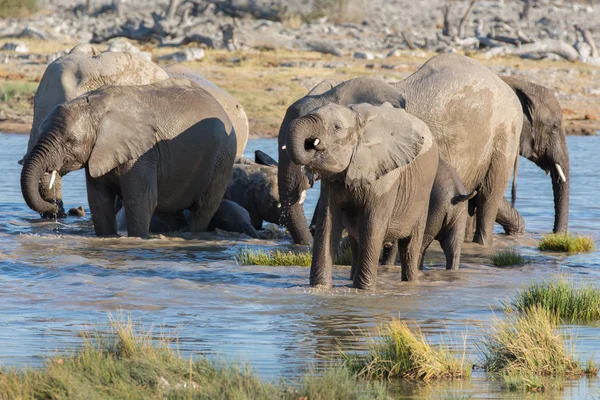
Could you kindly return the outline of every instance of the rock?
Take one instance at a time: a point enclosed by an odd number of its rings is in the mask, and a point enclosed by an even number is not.
[[[84,210],[83,206],[81,206],[77,208],[73,208],[69,209],[68,214],[70,216],[79,217],[83,217],[86,215]]]
[[[34,39],[41,40],[47,40],[47,35],[42,31],[34,27],[28,26],[23,29],[23,31],[17,36],[20,38]]]
[[[0,49],[0,50],[9,51],[13,51],[17,53],[27,53],[29,52],[29,48],[22,42],[6,42]]]
[[[140,52],[139,48],[124,39],[118,38],[110,42],[107,52],[123,52],[136,53],[140,53]]]
[[[399,57],[401,54],[400,50],[396,49],[395,49],[388,52],[387,57]]]
[[[587,43],[579,41],[574,45],[575,49],[579,52],[580,56],[580,58],[585,59],[587,59],[591,54],[592,50],[591,46]]]
[[[201,60],[205,55],[205,51],[201,48],[196,47],[194,48],[188,48],[183,51],[173,53],[160,57],[161,61],[162,60],[177,62],[194,61]]]
[[[331,54],[339,57],[343,56],[342,51],[336,47],[333,43],[329,42],[321,41],[311,41],[306,43],[306,45],[310,50],[326,54]]]
[[[0,121],[4,121],[8,119],[8,117],[5,111],[4,110],[0,110]]]
[[[364,52],[356,51],[358,52],[354,52],[354,57],[355,59],[359,59],[374,60],[375,58],[373,54],[369,52]]]

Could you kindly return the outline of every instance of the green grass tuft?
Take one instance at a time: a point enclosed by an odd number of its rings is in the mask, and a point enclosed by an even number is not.
[[[556,315],[538,306],[534,306],[521,313],[509,315],[506,320],[496,320],[494,326],[484,337],[480,344],[484,359],[484,369],[489,372],[496,373],[503,379],[507,388],[515,390],[519,389],[534,391],[546,390],[552,387],[551,382],[556,380],[543,379],[544,377],[563,378],[573,378],[593,373],[596,369],[595,364],[591,363],[584,367],[573,357],[572,350],[568,350],[556,325],[557,320]]]
[[[520,312],[524,312],[535,307],[540,307],[544,309],[561,320],[567,322],[587,322],[600,320],[600,288],[590,284],[577,284],[564,278],[557,278],[547,282],[532,284],[523,290],[512,300],[511,304],[514,309]]]
[[[360,354],[341,352],[346,364],[349,369],[356,372],[359,376],[371,379],[386,379],[397,378],[427,382],[444,379],[460,379],[470,376],[472,366],[465,360],[464,353],[462,358],[455,358],[448,349],[442,346],[431,346],[426,340],[420,331],[413,333],[403,320],[394,319],[389,323],[379,328],[378,335],[381,339],[376,340],[369,336],[370,346],[368,354]]]
[[[245,248],[245,249],[240,250],[236,256],[236,260],[239,264],[246,265],[277,266],[296,266],[311,267],[312,257],[311,251],[307,251],[300,253],[290,251],[272,250],[267,251],[254,249]]]
[[[515,249],[509,249],[507,250],[502,250],[495,253],[491,256],[491,261],[493,265],[498,267],[511,266],[521,266],[525,264],[525,259],[519,251]]]
[[[569,233],[557,233],[543,236],[537,247],[542,251],[552,251],[561,252],[578,253],[591,252],[595,250],[595,243],[591,236],[583,236],[577,235],[575,236]]]
[[[267,399],[297,400],[304,397],[317,400],[334,399],[380,399],[389,398],[384,385],[360,382],[354,374],[340,367],[328,369],[320,376],[314,373],[307,375],[299,386],[274,385],[264,382],[248,369],[239,365],[213,361],[203,357],[196,360],[183,358],[179,353],[171,348],[172,339],[157,337],[150,331],[145,332],[129,320],[119,320],[111,319],[109,329],[85,334],[83,347],[72,355],[58,356],[48,359],[42,368],[20,371],[13,369],[0,369],[0,398],[52,399],[61,398],[103,399],[108,398],[131,399]]]

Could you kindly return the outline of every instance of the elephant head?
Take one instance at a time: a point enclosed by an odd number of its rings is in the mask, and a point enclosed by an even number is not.
[[[290,125],[287,141],[287,150],[293,162],[319,172],[326,179],[335,179],[342,176],[347,187],[361,187],[371,183],[395,169],[406,166],[423,151],[430,148],[432,140],[430,136],[425,137],[422,132],[428,130],[422,122],[415,123],[404,116],[405,110],[394,108],[389,104],[378,107],[367,104],[354,105],[349,107],[331,103],[321,107],[293,121]]]
[[[551,176],[554,196],[555,218],[553,232],[566,232],[568,223],[570,184],[570,165],[565,133],[562,123],[563,119],[561,106],[552,91],[539,85],[509,77],[501,78],[514,90],[522,105],[524,117],[520,141],[520,155],[533,162]]]
[[[279,156],[278,179],[280,200],[282,205],[282,224],[286,225],[293,239],[296,244],[310,244],[312,238],[304,212],[303,205],[307,189],[311,187],[316,177],[303,171],[302,167],[291,160],[286,149],[290,124],[296,119],[306,115],[317,108],[330,103],[346,105],[362,103],[377,105],[388,102],[398,109],[405,105],[405,97],[392,86],[381,80],[363,77],[349,80],[334,86],[336,82],[329,80],[316,86],[308,95],[297,101],[288,108],[280,129],[278,138]],[[332,88],[325,91],[328,87]]]
[[[156,134],[158,130],[153,116],[147,106],[148,99],[142,97],[136,86],[108,86],[55,107],[41,125],[42,134],[24,163],[21,176],[21,188],[25,201],[30,208],[41,213],[56,213],[58,209],[57,205],[47,201],[42,195],[45,188],[40,185],[45,174],[55,177],[60,177],[71,171],[85,167],[90,177],[97,178],[122,164],[139,157],[151,148],[157,141]],[[52,187],[54,179],[50,179],[49,186]]]

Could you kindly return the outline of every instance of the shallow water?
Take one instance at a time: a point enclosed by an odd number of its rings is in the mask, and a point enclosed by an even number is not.
[[[515,239],[497,235],[495,247],[517,246],[533,260],[522,268],[502,269],[483,265],[492,251],[466,243],[461,271],[445,272],[439,247],[433,244],[425,263],[427,267],[419,284],[400,283],[398,268],[381,268],[377,292],[364,293],[348,288],[349,267],[335,267],[333,290],[316,292],[307,286],[309,269],[297,267],[251,267],[235,265],[234,254],[244,246],[291,246],[288,240],[263,241],[216,234],[179,238],[162,236],[147,240],[129,238],[95,239],[89,217],[44,222],[23,203],[18,182],[21,168],[16,162],[26,148],[27,136],[0,134],[0,168],[3,172],[3,189],[0,193],[0,364],[21,366],[39,364],[43,357],[80,346],[78,332],[107,322],[107,314],[121,309],[145,325],[163,325],[165,330],[176,329],[182,352],[213,354],[225,359],[246,361],[266,379],[292,378],[313,365],[324,365],[336,350],[338,340],[356,345],[352,330],[367,329],[397,316],[418,322],[431,342],[444,342],[460,349],[466,334],[468,357],[479,362],[475,342],[480,331],[499,311],[502,305],[520,286],[558,272],[595,281],[600,277],[600,253],[566,256],[541,254],[534,247],[539,236],[552,230],[553,208],[550,178],[526,159],[520,163],[517,207],[525,218],[528,234]],[[568,137],[572,166],[570,230],[600,239],[600,179],[598,174],[600,137]],[[441,393],[467,394],[477,398],[510,398],[480,372],[469,381],[423,388],[407,387],[404,391],[427,397],[439,397]],[[83,171],[77,171],[64,178],[64,199],[66,208],[84,205],[88,212]],[[600,362],[599,329],[576,326],[576,353],[584,359],[591,356]],[[599,380],[571,382],[562,394],[565,398],[599,396]],[[249,157],[259,148],[276,157],[276,139],[250,140],[246,152]],[[318,190],[312,190],[307,197],[307,215],[313,210]]]

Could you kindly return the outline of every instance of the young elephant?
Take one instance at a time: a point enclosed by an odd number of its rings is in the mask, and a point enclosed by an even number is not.
[[[454,169],[447,163],[440,159],[430,196],[428,216],[420,256],[420,266],[422,270],[424,255],[434,239],[439,241],[446,257],[446,269],[456,270],[459,266],[462,245],[467,217],[467,201],[471,199],[476,195],[476,191],[468,192]],[[398,249],[397,242],[386,246],[384,250],[383,265],[393,265],[397,257]]]
[[[30,208],[39,212],[56,213],[57,206],[44,200],[40,192],[40,182],[45,173],[61,176],[76,169],[85,168],[88,198],[96,235],[101,236],[116,235],[115,202],[117,196],[123,199],[129,236],[148,237],[151,215],[190,209],[192,213],[191,231],[204,231],[218,207],[230,176],[236,151],[235,132],[225,111],[211,94],[186,80],[170,79],[151,84],[136,86],[107,86],[54,108],[42,125],[42,135],[25,162],[21,176],[21,186],[24,198]]]
[[[417,280],[421,246],[427,215],[430,194],[438,164],[437,146],[427,126],[420,120],[390,105],[376,106],[362,104],[349,107],[330,103],[292,121],[289,127],[286,144],[291,160],[298,165],[303,165],[321,174],[321,205],[318,212],[310,277],[310,285],[330,287],[332,283],[332,260],[334,251],[337,246],[342,227],[346,228],[351,238],[353,281],[354,288],[375,289],[379,255],[384,242],[398,240],[402,248],[402,281]]]
[[[218,228],[225,231],[243,233],[253,238],[258,238],[260,237],[258,233],[252,225],[249,214],[246,209],[234,202],[227,200],[222,200],[208,227],[208,231],[212,231]]]

